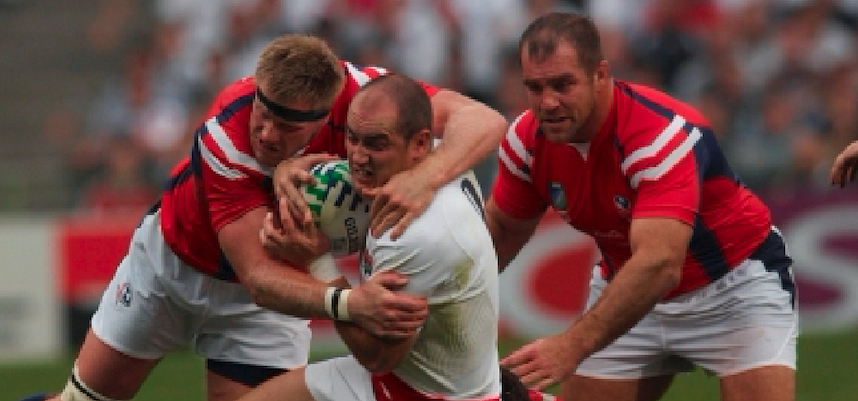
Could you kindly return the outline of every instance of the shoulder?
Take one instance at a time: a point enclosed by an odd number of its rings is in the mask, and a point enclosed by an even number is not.
[[[621,114],[627,114],[626,123],[630,126],[640,125],[641,126],[652,125],[656,127],[666,125],[672,122],[675,124],[684,123],[695,125],[708,125],[708,121],[697,109],[685,102],[657,89],[645,85],[619,82],[617,86],[620,91],[616,92],[623,98],[618,102]]]
[[[526,162],[536,145],[539,128],[538,121],[530,110],[527,110],[514,119],[509,126],[506,134],[502,140],[499,149],[502,158],[507,158],[511,157],[517,160]]]
[[[244,99],[246,101],[252,100],[255,93],[256,85],[252,77],[253,76],[246,76],[233,81],[222,88],[215,98],[215,104],[221,104],[222,108],[236,101]]]
[[[534,155],[537,151],[539,138],[539,126],[538,121],[530,110],[528,110],[519,115],[510,125],[498,148],[498,152],[500,171],[508,171],[519,178],[525,181],[530,181],[530,171],[534,161]],[[497,179],[504,179],[502,173]]]
[[[471,227],[481,228],[484,224],[484,201],[479,183],[472,171],[468,171],[448,183],[439,190],[426,212],[425,224],[428,231],[433,229],[441,235],[448,237],[453,237],[462,232],[470,232]]]
[[[250,76],[235,81],[225,87],[217,96],[201,128],[198,132],[198,146],[193,152],[199,151],[202,160],[216,172],[229,178],[243,177],[244,173],[264,175],[270,174],[270,169],[262,166],[256,161],[250,145],[249,130],[250,107],[255,93],[255,84]]]
[[[468,172],[452,180],[440,188],[425,211],[412,222],[397,241],[412,242],[421,246],[444,247],[443,242],[452,237],[453,232],[462,224],[472,221],[481,221],[481,215],[482,199],[479,185],[473,173]]]
[[[345,71],[347,83],[352,83],[361,86],[373,79],[389,72],[386,68],[375,66],[361,66],[341,59],[341,63]]]
[[[344,70],[345,80],[343,88],[333,104],[331,111],[331,115],[332,123],[336,125],[344,125],[348,106],[358,89],[373,79],[387,73],[387,70],[381,67],[362,67],[344,60],[340,60],[340,64]]]
[[[538,121],[531,110],[526,110],[515,118],[510,125],[506,136],[505,141],[516,140],[516,139],[524,143],[530,143],[534,141],[539,128]]]

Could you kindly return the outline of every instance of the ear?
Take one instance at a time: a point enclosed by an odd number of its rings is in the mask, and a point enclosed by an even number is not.
[[[609,82],[610,78],[610,73],[609,66],[607,60],[601,60],[597,65],[594,72],[594,78],[596,86],[601,86]]]
[[[433,137],[431,131],[428,129],[423,129],[413,135],[411,138],[409,146],[412,158],[419,159],[423,157],[431,150],[433,143]]]

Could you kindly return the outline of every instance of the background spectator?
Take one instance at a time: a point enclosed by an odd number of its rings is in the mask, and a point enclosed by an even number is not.
[[[855,54],[858,22],[858,0],[644,0],[632,2],[613,0],[488,0],[477,2],[466,0],[197,0],[121,1],[91,0],[94,15],[82,29],[88,48],[84,56],[96,61],[110,60],[115,74],[102,74],[100,89],[90,91],[87,102],[60,101],[61,106],[42,120],[53,159],[58,161],[68,195],[59,207],[81,207],[89,181],[104,179],[115,142],[135,143],[123,152],[138,151],[139,168],[133,169],[147,185],[161,185],[166,167],[184,154],[211,90],[249,72],[262,43],[283,32],[306,32],[324,37],[341,57],[358,63],[388,66],[412,76],[467,93],[513,117],[524,108],[514,48],[521,28],[536,16],[551,10],[583,10],[591,14],[602,30],[605,53],[616,76],[654,85],[700,108],[718,129],[717,134],[742,179],[755,191],[766,196],[789,196],[807,189],[828,190],[825,173],[837,151],[858,138],[858,61]],[[486,184],[494,174],[494,160],[489,159],[478,169],[481,180]],[[26,205],[45,205],[47,201],[32,201]],[[4,10],[12,14],[24,6]]]

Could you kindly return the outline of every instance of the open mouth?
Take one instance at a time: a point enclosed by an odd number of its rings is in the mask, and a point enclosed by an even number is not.
[[[566,117],[543,117],[541,120],[542,123],[549,124],[556,124],[564,122],[570,119]]]
[[[276,153],[280,151],[280,147],[276,144],[270,143],[263,141],[259,141],[259,144],[260,148],[267,152],[274,153]]]
[[[353,164],[350,168],[350,173],[354,184],[355,184],[359,187],[363,187],[363,189],[369,189],[375,187],[375,175],[371,169],[366,166],[354,166]]]
[[[368,181],[372,179],[374,175],[370,170],[364,167],[352,167],[351,172],[352,176],[362,181]]]

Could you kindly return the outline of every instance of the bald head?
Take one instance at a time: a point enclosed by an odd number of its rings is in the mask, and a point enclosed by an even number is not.
[[[430,100],[422,86],[412,79],[396,73],[389,73],[372,80],[359,89],[352,101],[352,107],[366,108],[366,110],[378,110],[390,103],[395,115],[394,130],[407,141],[416,133],[425,130],[432,130],[432,109]]]

